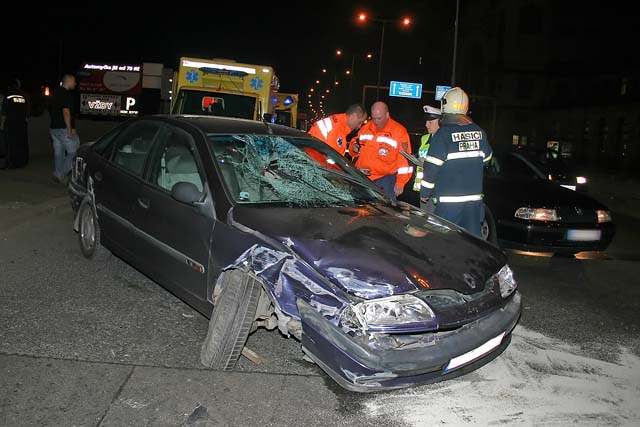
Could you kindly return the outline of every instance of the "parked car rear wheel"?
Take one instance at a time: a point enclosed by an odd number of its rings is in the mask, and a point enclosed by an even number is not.
[[[100,228],[94,209],[90,203],[83,203],[80,207],[78,214],[79,222],[78,234],[79,246],[84,257],[91,259],[105,252],[105,249],[101,247],[100,240]]]
[[[251,274],[241,270],[231,270],[224,273],[221,282],[222,290],[218,297],[210,319],[208,332],[201,350],[201,363],[210,368],[224,370],[231,370],[237,362],[250,332],[254,319],[261,290],[261,286]]]

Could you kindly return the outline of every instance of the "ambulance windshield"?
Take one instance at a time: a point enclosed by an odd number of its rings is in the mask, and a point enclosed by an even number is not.
[[[254,119],[254,115],[256,102],[256,98],[252,96],[215,92],[192,90],[181,90],[174,108],[174,113],[193,115],[200,115],[230,117],[249,119]]]
[[[343,160],[340,155],[321,142],[310,138],[294,138],[269,135],[209,135],[209,144],[215,160],[218,165],[228,190],[236,202],[254,204],[280,204],[297,207],[328,206],[353,206],[362,202],[384,201],[383,197],[364,175],[360,174],[354,167]]]

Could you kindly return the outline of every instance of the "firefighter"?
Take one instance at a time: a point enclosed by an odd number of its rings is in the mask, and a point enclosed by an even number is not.
[[[427,130],[426,134],[422,135],[418,152],[418,157],[422,163],[425,161],[430,145],[430,137],[437,132],[439,128],[439,121],[441,117],[441,110],[437,108],[428,105],[424,105],[423,109],[425,116],[425,125]],[[423,179],[423,167],[418,165],[416,172],[413,189],[415,191],[420,192],[422,177]],[[421,208],[429,212],[433,212],[435,208],[432,198],[428,204],[421,203]]]
[[[378,101],[371,106],[371,120],[362,126],[358,134],[356,167],[364,173],[375,183],[382,188],[387,196],[393,201],[403,192],[404,187],[411,178],[413,171],[413,167],[409,166],[407,159],[400,154],[402,152],[411,153],[411,147],[409,135],[405,127],[390,117],[388,106],[383,102]]]
[[[464,228],[469,232],[479,237],[484,214],[482,189],[484,164],[492,159],[492,151],[485,132],[467,116],[469,101],[467,94],[460,87],[454,87],[445,93],[441,101],[442,117],[439,130],[431,139],[429,151],[424,164],[424,176],[421,182],[421,203],[427,203],[432,199],[436,202],[435,214],[444,218]]]
[[[308,133],[324,142],[343,156],[348,152],[348,145],[347,136],[354,130],[359,128],[366,119],[366,113],[363,107],[359,104],[353,104],[347,108],[346,112],[341,114],[333,114],[314,123]]]
[[[6,145],[5,163],[3,168],[20,168],[27,165],[29,158],[29,154],[27,124],[27,120],[30,110],[30,104],[27,96],[21,89],[21,82],[17,79],[15,79],[9,84],[7,94],[3,100],[2,113],[0,119],[0,128],[2,130]]]

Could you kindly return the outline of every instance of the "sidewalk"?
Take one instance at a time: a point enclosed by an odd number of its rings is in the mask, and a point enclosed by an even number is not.
[[[291,425],[403,425],[400,421],[391,417],[379,416],[370,418],[360,413],[359,401],[370,397],[360,395],[338,396],[325,386],[325,379],[319,376],[270,374],[253,372],[224,372],[200,369],[182,369],[80,361],[17,355],[0,355],[0,393],[3,397],[0,401],[0,425],[14,426],[31,425],[53,425],[136,426],[144,425],[173,426]]]

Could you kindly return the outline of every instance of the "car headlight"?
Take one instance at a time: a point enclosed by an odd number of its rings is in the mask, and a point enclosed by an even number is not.
[[[515,217],[522,219],[538,221],[558,221],[559,217],[555,209],[537,208],[522,207],[517,209],[515,213]]]
[[[434,313],[427,303],[412,295],[404,294],[364,301],[348,307],[343,312],[341,316],[341,323],[346,326],[364,331],[393,333],[398,332],[419,332],[436,330],[438,326]]]
[[[609,212],[605,210],[596,210],[597,218],[597,222],[600,223],[611,222],[612,220],[611,216]]]
[[[587,182],[587,178],[582,176],[578,176],[577,178],[576,176],[576,183],[579,184],[586,184]]]
[[[513,272],[506,263],[500,270],[489,279],[494,281],[498,283],[500,291],[502,298],[506,298],[514,292],[517,287],[517,283],[514,277]]]

